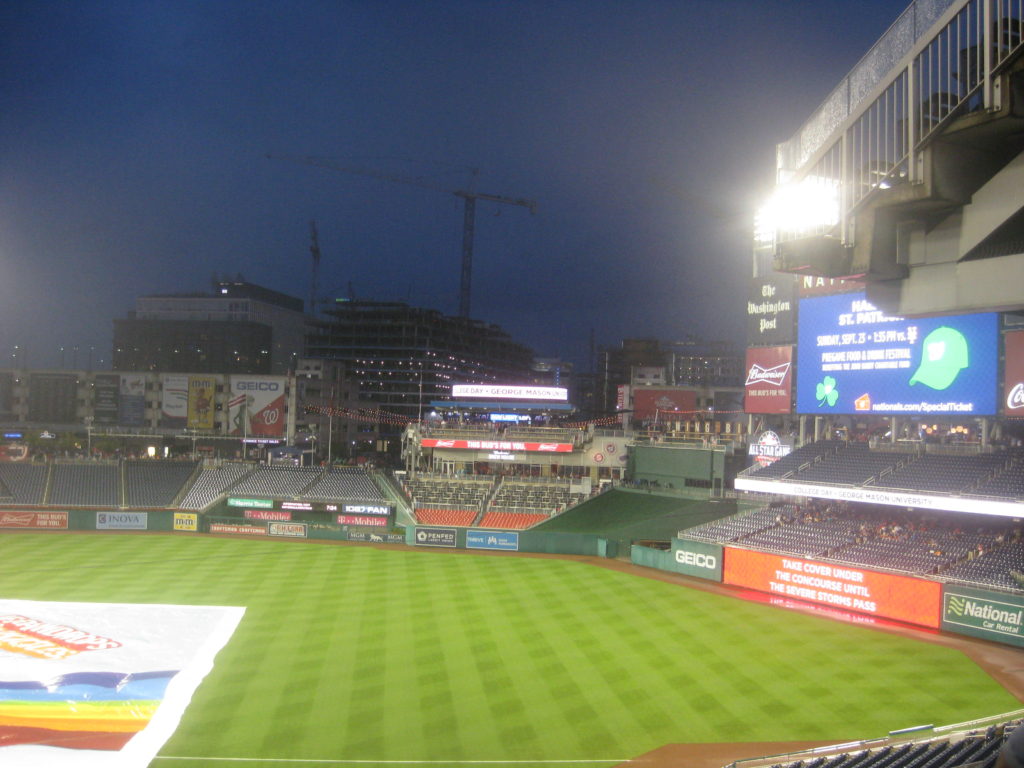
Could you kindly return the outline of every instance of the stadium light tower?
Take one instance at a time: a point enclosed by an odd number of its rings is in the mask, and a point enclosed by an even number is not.
[[[790,239],[823,233],[839,223],[840,215],[840,189],[837,180],[816,176],[808,176],[796,182],[783,183],[778,185],[755,215],[755,240],[758,245],[772,245],[780,232]]]

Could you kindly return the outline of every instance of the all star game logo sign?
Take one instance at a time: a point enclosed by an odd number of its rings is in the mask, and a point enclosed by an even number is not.
[[[768,466],[792,451],[792,445],[784,443],[775,432],[769,430],[761,433],[757,443],[750,444],[748,453],[760,467]]]

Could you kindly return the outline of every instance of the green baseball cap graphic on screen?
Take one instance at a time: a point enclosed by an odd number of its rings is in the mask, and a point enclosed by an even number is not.
[[[954,328],[942,326],[929,333],[922,343],[922,355],[920,365],[908,384],[920,383],[936,390],[944,390],[952,384],[961,370],[967,367],[969,363],[967,342],[963,335]]]

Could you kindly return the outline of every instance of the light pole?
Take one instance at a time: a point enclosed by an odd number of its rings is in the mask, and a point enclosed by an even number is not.
[[[85,416],[84,421],[87,432],[87,457],[90,458],[92,457],[91,450],[91,435],[93,420],[93,416]]]
[[[328,422],[329,426],[328,430],[327,461],[327,466],[330,467],[332,462],[333,427],[333,405],[328,411]]]
[[[418,413],[417,420],[418,424],[422,424],[423,391],[423,362],[419,360],[419,373],[418,396]]]

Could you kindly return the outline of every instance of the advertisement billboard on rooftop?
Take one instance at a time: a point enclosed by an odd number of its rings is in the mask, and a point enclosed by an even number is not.
[[[230,383],[231,390],[228,405],[229,434],[243,436],[282,437],[284,433],[286,420],[285,415],[285,399],[286,381],[285,377],[263,376],[236,376],[231,376]]]
[[[904,414],[959,417],[995,415],[998,362],[998,315],[991,313],[966,315],[908,318],[891,316],[870,303],[862,292],[807,298],[800,301],[797,359],[797,412],[808,414]]]

